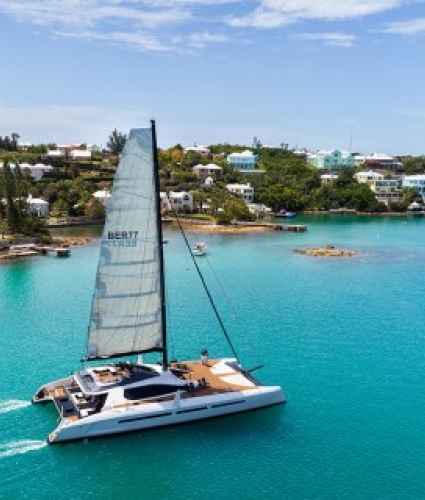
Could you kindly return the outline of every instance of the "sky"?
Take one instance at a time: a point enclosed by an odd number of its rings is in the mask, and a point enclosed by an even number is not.
[[[0,137],[18,133],[21,141],[35,143],[93,143],[104,148],[113,129],[127,134],[131,128],[148,126],[151,119],[156,120],[159,147],[166,148],[180,143],[184,147],[225,143],[252,146],[255,137],[264,145],[288,144],[291,149],[337,149],[366,154],[381,152],[393,155],[425,155],[425,0],[0,0]]]

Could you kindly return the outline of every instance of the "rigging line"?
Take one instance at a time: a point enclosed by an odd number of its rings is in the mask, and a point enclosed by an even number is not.
[[[184,231],[177,213],[175,209],[173,209],[174,215],[178,224],[178,226],[182,235],[191,257],[202,284],[210,302],[216,317],[222,330],[231,349],[237,361],[239,362],[239,358],[231,341],[224,324],[220,316],[213,299],[209,291],[196,259],[191,250],[190,244]],[[169,201],[171,206],[173,206],[169,197],[168,191],[166,191],[166,195]]]
[[[229,296],[218,277],[214,270],[207,254],[205,257],[211,272],[211,273],[219,287],[222,293],[226,300],[232,314],[232,315],[236,322],[244,338],[246,343],[251,347],[251,352],[255,351],[254,347],[255,347],[250,337],[244,334],[246,331],[241,321],[240,316],[234,306],[234,303]]]

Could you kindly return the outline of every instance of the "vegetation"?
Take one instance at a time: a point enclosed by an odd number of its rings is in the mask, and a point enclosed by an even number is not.
[[[107,146],[110,152],[118,156],[122,151],[124,147],[125,143],[127,139],[127,136],[116,130],[118,129],[114,129],[109,138],[108,143],[107,141]]]
[[[26,201],[28,194],[27,188],[28,188],[27,180],[23,177],[19,167],[12,171],[8,163],[5,163],[0,171],[0,193],[3,201],[0,205],[0,229],[2,234],[22,234],[30,236],[34,236],[41,240],[49,238],[49,233],[40,220],[34,215],[29,214]]]
[[[293,211],[319,211],[345,207],[367,212],[405,211],[410,202],[418,200],[418,191],[406,188],[402,201],[387,206],[377,201],[369,186],[357,183],[354,177],[355,169],[340,170],[338,179],[331,184],[322,184],[319,171],[288,149],[288,145],[283,143],[277,148],[265,148],[258,138],[254,137],[252,147],[230,143],[209,145],[210,155],[205,157],[193,151],[186,152],[180,144],[158,152],[162,190],[191,192],[193,198],[197,217],[213,218],[219,223],[223,224],[239,220],[252,220],[253,216],[242,199],[229,192],[226,185],[230,183],[250,183],[254,189],[256,203],[266,205],[276,212],[282,209]],[[45,162],[47,150],[56,148],[54,144],[36,145],[28,147],[25,151],[18,151],[19,134],[15,133],[0,139],[0,160],[4,165],[0,172],[0,197],[4,200],[0,205],[0,230],[14,234],[45,234],[42,224],[37,218],[28,214],[25,200],[30,195],[42,198],[49,202],[51,214],[55,216],[84,216],[101,220],[105,215],[103,205],[92,198],[94,191],[111,187],[119,156],[128,137],[116,129],[111,132],[107,145],[108,151],[94,151],[90,161],[71,160],[65,157],[47,160],[55,167],[52,173],[46,174],[41,181],[35,182],[27,171],[19,169],[19,164]],[[259,157],[257,172],[246,174],[231,168],[226,161],[228,153],[252,149]],[[206,185],[192,172],[195,165],[213,163],[222,168],[222,174],[215,177],[212,185]],[[398,159],[404,163],[404,174],[417,174],[425,172],[425,157],[408,157]],[[12,170],[11,162],[18,166]],[[393,172],[388,172],[389,179]]]

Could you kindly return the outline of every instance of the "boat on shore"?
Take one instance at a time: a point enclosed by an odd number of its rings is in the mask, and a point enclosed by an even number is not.
[[[59,414],[59,422],[46,441],[53,444],[112,435],[186,423],[254,410],[284,403],[285,398],[281,386],[263,386],[251,373],[259,367],[247,369],[242,366],[194,258],[190,256],[191,247],[184,236],[188,253],[199,273],[220,327],[235,357],[209,360],[205,349],[200,359],[185,361],[168,360],[168,354],[163,243],[161,224],[157,150],[155,126],[153,121],[150,128],[132,130],[124,148],[115,177],[101,243],[99,260],[91,311],[88,336],[82,369],[67,376],[43,385],[34,393],[33,403],[53,402]],[[149,364],[130,359],[148,353],[156,353],[161,356],[161,362]]]

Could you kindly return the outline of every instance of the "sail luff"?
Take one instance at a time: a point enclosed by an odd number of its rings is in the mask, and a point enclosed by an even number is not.
[[[122,154],[115,176],[101,242],[100,253],[90,319],[89,332],[85,356],[85,360],[119,356],[123,353],[132,354],[157,351],[162,352],[164,348],[163,323],[163,295],[161,241],[157,217],[159,210],[159,197],[157,181],[155,177],[153,129],[148,128],[131,130]]]

